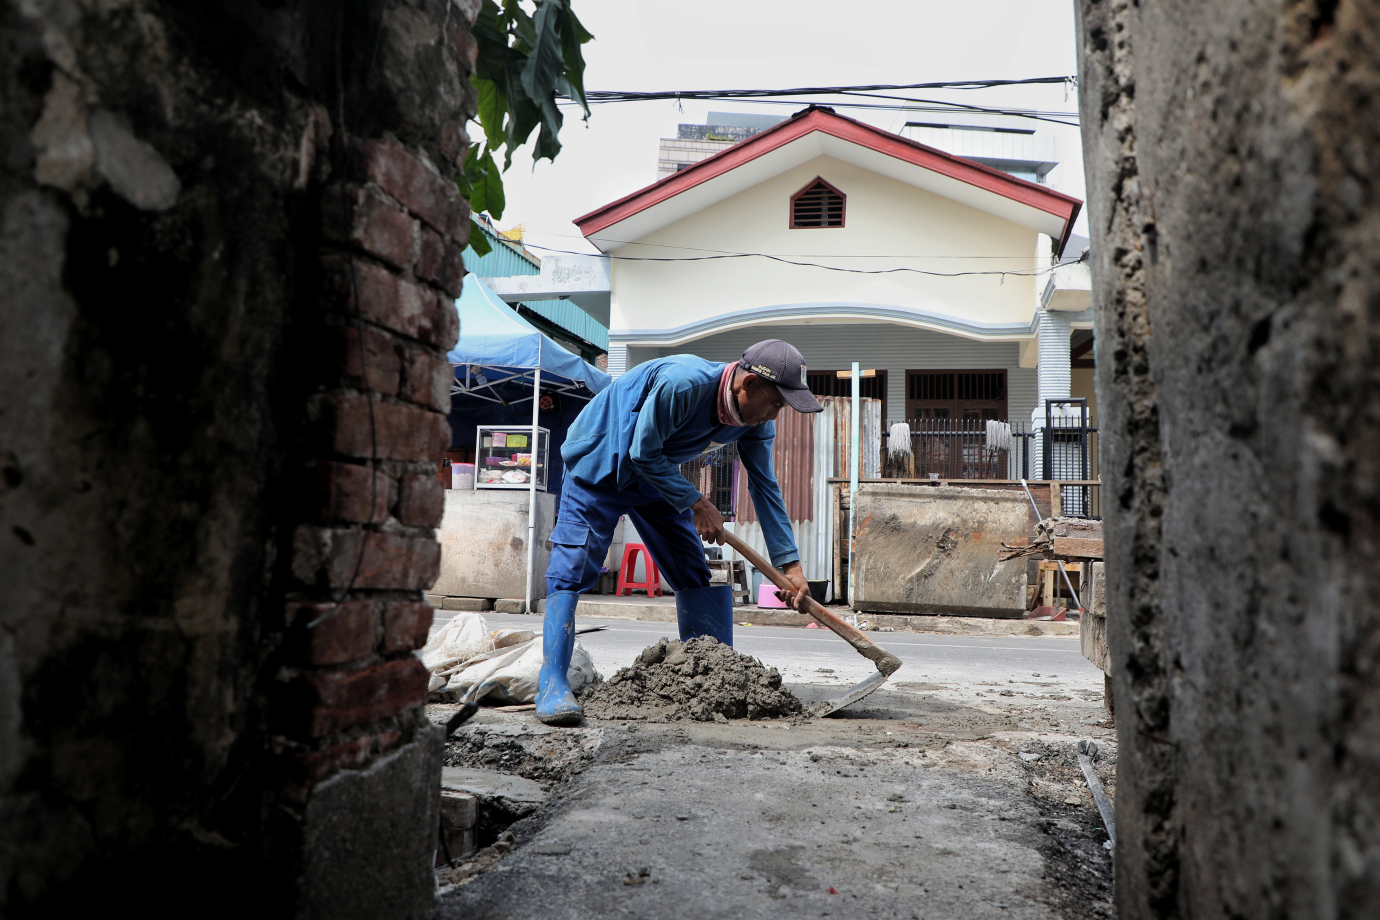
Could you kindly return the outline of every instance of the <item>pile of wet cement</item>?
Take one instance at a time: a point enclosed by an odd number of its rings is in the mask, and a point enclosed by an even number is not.
[[[683,642],[664,638],[643,650],[632,665],[619,671],[606,682],[588,687],[580,698],[586,714],[593,718],[611,720],[680,721],[722,721],[745,718],[755,720],[802,714],[804,704],[782,685],[781,674],[707,636]]]

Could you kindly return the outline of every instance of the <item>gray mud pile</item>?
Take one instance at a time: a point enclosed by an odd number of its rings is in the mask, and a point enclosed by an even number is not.
[[[730,719],[765,719],[802,714],[803,703],[782,685],[781,674],[709,637],[700,637],[684,642],[664,638],[643,650],[632,665],[617,672],[608,682],[587,687],[580,699],[588,717],[610,720],[681,721],[726,721]]]

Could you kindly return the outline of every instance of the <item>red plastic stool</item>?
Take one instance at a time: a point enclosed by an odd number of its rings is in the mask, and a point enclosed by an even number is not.
[[[619,571],[616,596],[631,595],[634,588],[646,589],[648,597],[662,596],[659,571],[645,545],[638,543],[628,543],[625,547]],[[631,579],[635,570],[635,561],[638,554],[642,554],[646,568],[646,582],[639,582]]]

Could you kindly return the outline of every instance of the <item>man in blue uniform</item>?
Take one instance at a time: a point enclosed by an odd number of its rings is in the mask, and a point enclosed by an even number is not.
[[[629,516],[666,582],[675,592],[681,640],[707,635],[732,645],[732,585],[712,586],[701,539],[722,544],[725,521],[715,506],[683,477],[677,467],[712,449],[735,441],[772,562],[795,586],[782,596],[795,608],[808,590],[772,462],[775,417],[786,405],[805,413],[823,410],[806,385],[806,366],[799,351],[784,341],[770,339],[747,348],[740,361],[725,365],[682,354],[637,365],[593,399],[571,426],[561,451],[566,470],[548,570],[543,642],[544,658],[536,701],[537,717],[549,724],[574,724],[583,716],[566,678],[574,641],[574,614],[579,594],[594,587],[620,515]]]

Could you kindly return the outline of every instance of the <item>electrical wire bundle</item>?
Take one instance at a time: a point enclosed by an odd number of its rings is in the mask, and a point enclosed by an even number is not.
[[[585,92],[589,104],[668,100],[693,101],[751,100],[758,103],[800,106],[801,101],[792,97],[840,96],[855,99],[878,100],[874,102],[841,101],[834,104],[850,108],[917,111],[979,113],[1025,118],[1073,126],[1078,124],[1076,112],[1048,111],[1018,108],[981,106],[893,94],[897,92],[919,90],[973,90],[1013,86],[1064,85],[1068,91],[1076,87],[1076,76],[1052,76],[1010,80],[996,79],[931,82],[927,83],[805,87],[781,89],[746,89],[627,91],[610,90]],[[561,104],[578,104],[566,96]]]

